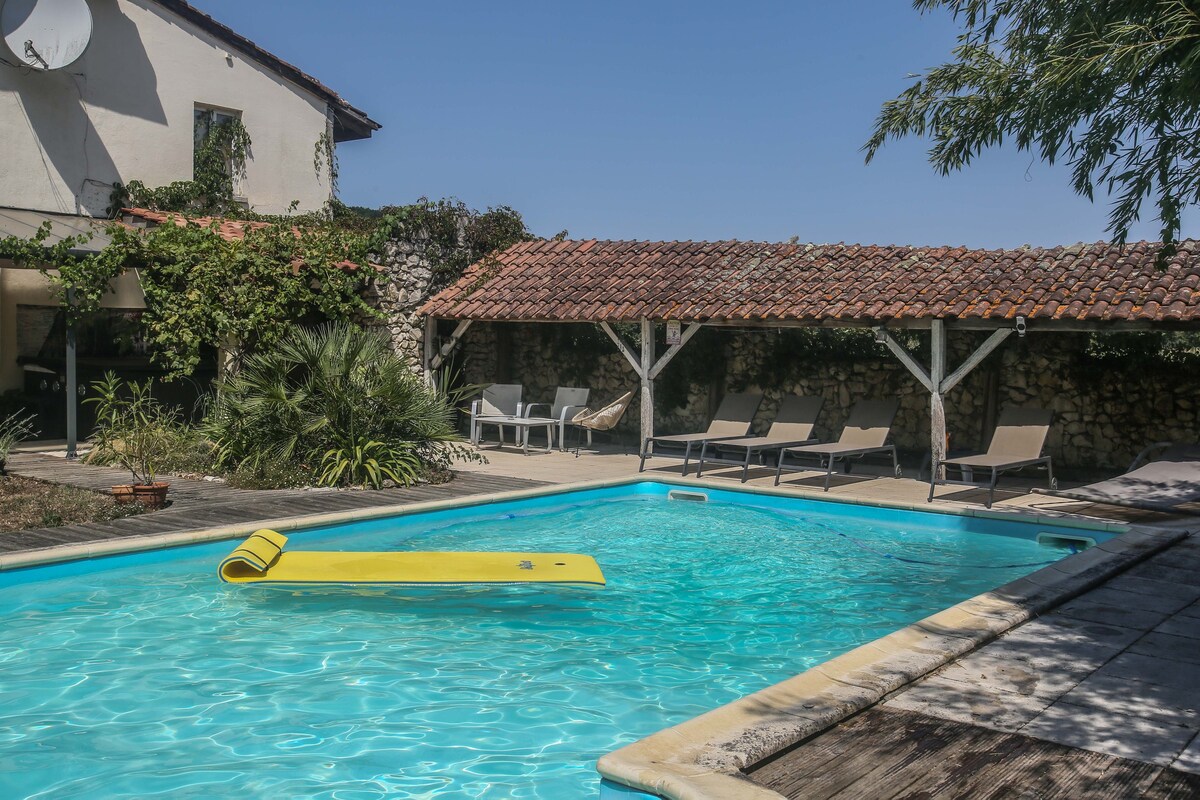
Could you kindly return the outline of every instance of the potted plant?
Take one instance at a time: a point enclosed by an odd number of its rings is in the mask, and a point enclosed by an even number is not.
[[[93,450],[88,459],[118,464],[130,472],[132,479],[131,484],[112,486],[112,495],[119,502],[140,502],[150,510],[165,506],[169,483],[157,480],[160,466],[169,455],[175,426],[177,422],[175,413],[152,396],[153,381],[130,381],[124,389],[120,380],[110,371],[102,379],[91,384],[97,395],[84,401],[96,405],[97,417],[96,428],[93,434]]]

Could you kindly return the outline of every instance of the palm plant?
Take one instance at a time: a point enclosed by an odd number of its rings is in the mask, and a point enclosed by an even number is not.
[[[255,467],[270,462],[285,462],[306,468],[320,485],[381,485],[386,479],[405,485],[417,479],[425,467],[444,458],[444,452],[460,439],[453,425],[453,410],[444,397],[426,386],[380,335],[348,323],[330,323],[314,329],[292,328],[270,350],[248,356],[239,372],[220,386],[206,428],[217,446],[218,458],[224,465],[237,468]]]

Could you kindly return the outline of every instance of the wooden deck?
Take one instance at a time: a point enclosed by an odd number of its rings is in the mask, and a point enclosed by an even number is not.
[[[908,711],[874,707],[745,772],[750,780],[795,800],[919,798],[1035,798],[1039,800],[1087,798],[1190,798],[1200,796],[1200,776],[1148,763],[1099,754],[1019,734],[997,731]]]
[[[63,545],[208,528],[229,524],[419,502],[450,499],[543,486],[544,482],[482,473],[459,473],[452,482],[370,491],[326,490],[243,490],[230,487],[223,483],[170,477],[172,503],[167,509],[118,520],[0,533],[0,554],[27,551]],[[128,482],[129,475],[121,470],[85,465],[58,457],[32,454],[13,454],[8,461],[9,473],[106,492],[113,485]]]

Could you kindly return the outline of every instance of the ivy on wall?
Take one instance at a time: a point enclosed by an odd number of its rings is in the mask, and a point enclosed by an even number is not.
[[[193,176],[191,180],[174,182],[162,187],[150,188],[138,180],[115,184],[110,200],[109,214],[115,216],[124,207],[138,207],[164,211],[192,212],[198,214],[225,214],[240,208],[235,196],[235,177],[244,177],[246,160],[252,143],[249,134],[240,119],[231,117],[218,121],[210,111],[207,116],[201,115],[197,120],[197,140],[193,160]]]
[[[373,220],[369,239],[371,252],[382,252],[389,240],[424,241],[429,245],[426,252],[434,276],[432,291],[448,285],[461,276],[468,267],[520,241],[528,241],[535,238],[527,229],[520,214],[508,206],[493,207],[481,212],[470,208],[460,201],[448,198],[434,201],[422,197],[416,203],[402,206],[386,206],[377,211],[359,210],[360,218]]]

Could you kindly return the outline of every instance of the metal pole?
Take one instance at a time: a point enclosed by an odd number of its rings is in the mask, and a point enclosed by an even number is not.
[[[67,449],[66,458],[71,459],[77,458],[77,386],[76,363],[76,332],[71,317],[74,306],[74,290],[68,287],[67,292],[68,307],[65,311],[66,347],[65,357],[66,427]]]

